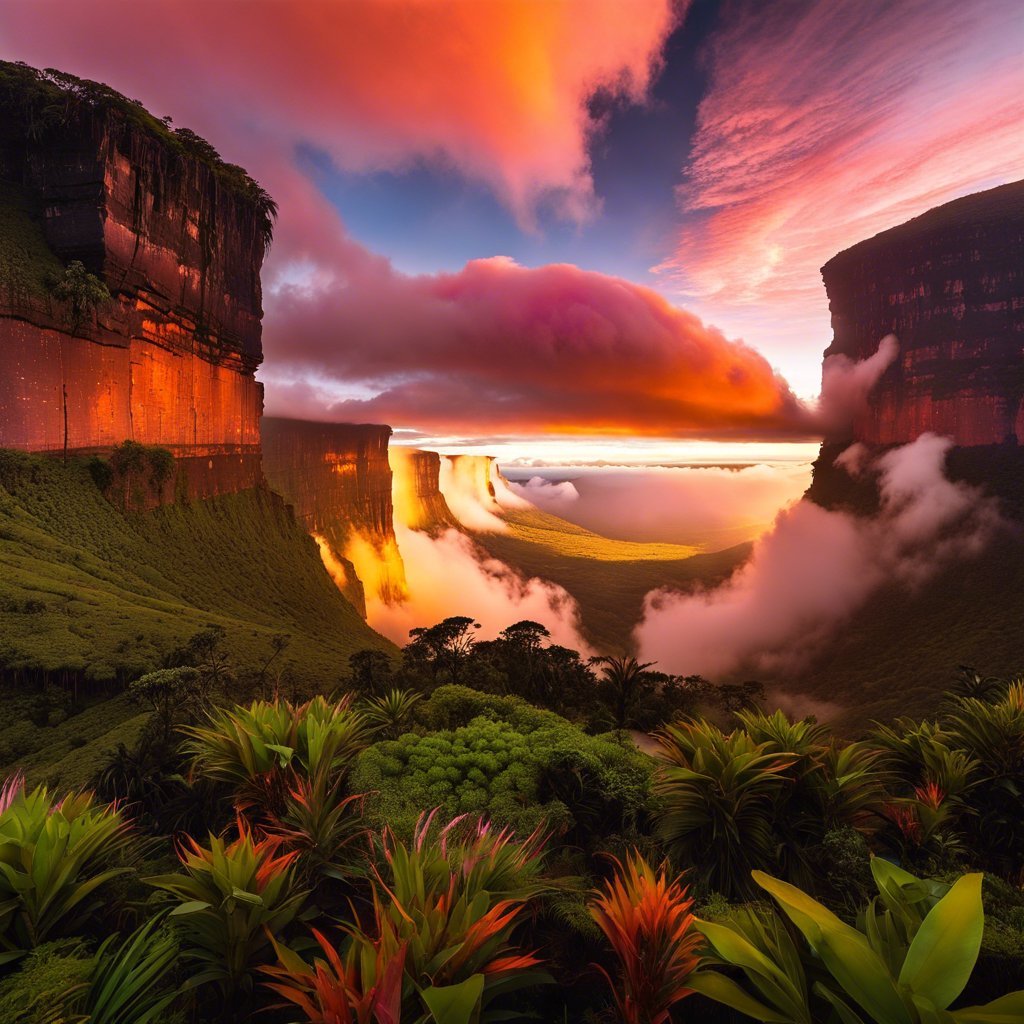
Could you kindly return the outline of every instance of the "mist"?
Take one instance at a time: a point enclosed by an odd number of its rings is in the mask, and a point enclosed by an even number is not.
[[[655,661],[662,671],[722,676],[741,669],[769,671],[799,668],[882,584],[896,582],[910,589],[924,586],[940,567],[982,551],[1002,523],[995,501],[963,483],[950,482],[944,475],[945,457],[952,441],[926,433],[913,442],[873,459],[862,445],[853,445],[840,456],[841,465],[853,476],[877,475],[882,510],[874,518],[862,518],[840,511],[829,511],[805,499],[780,513],[771,530],[756,543],[750,559],[721,587],[687,594],[661,589],[648,594],[635,636],[642,660]]]
[[[752,539],[769,529],[779,510],[800,498],[810,481],[810,463],[782,463],[735,467],[568,467],[537,472],[525,479],[509,479],[512,492],[542,509],[605,536],[628,541],[679,543],[714,550]],[[527,472],[506,470],[508,476]]]
[[[374,595],[367,594],[368,621],[373,627],[398,644],[407,643],[411,628],[430,625],[452,615],[468,615],[481,624],[480,638],[491,639],[509,625],[523,618],[543,623],[551,633],[551,642],[578,650],[585,656],[593,653],[580,634],[578,609],[572,597],[560,586],[535,578],[527,578],[500,561],[486,555],[469,537],[453,529],[434,537],[396,522],[395,530],[405,566],[408,597],[400,603],[387,604]]]

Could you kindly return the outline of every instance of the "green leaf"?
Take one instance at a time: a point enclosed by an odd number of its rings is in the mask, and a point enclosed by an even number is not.
[[[984,916],[981,892],[982,874],[975,873],[963,876],[928,913],[911,944],[899,976],[899,984],[907,986],[913,993],[923,995],[939,1009],[945,1009],[960,995],[969,980],[977,960],[982,940]]]
[[[978,1006],[952,1011],[952,1015],[958,1024],[1019,1024],[1024,1018],[1024,991],[1017,991],[1006,995],[982,1006]]]
[[[753,874],[754,881],[772,895],[801,932],[841,988],[879,1024],[912,1024],[912,1019],[897,990],[887,966],[862,934],[843,922],[829,910],[798,888],[756,870]]]
[[[839,1019],[840,1024],[864,1024],[862,1018],[846,1004],[844,1000],[826,986],[819,982],[814,985],[814,992],[829,1002]]]
[[[210,903],[202,901],[190,901],[183,903],[171,910],[169,916],[180,916],[194,913],[211,907]]]
[[[881,891],[887,882],[892,881],[901,886],[906,885],[920,884],[920,880],[885,858],[873,855],[870,860],[870,869],[877,887]]]
[[[458,985],[421,989],[420,993],[436,1024],[472,1024],[479,1006],[484,987],[485,979],[484,974],[475,974]]]
[[[713,971],[702,971],[691,975],[686,982],[688,988],[765,1024],[791,1024],[790,1017],[781,1015],[778,1011],[763,1004],[751,996],[738,984],[726,976]]]

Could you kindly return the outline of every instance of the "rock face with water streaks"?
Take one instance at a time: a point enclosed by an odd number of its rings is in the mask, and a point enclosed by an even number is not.
[[[262,358],[260,269],[270,234],[272,203],[254,182],[190,133],[175,133],[136,104],[103,87],[14,65],[0,66],[0,239],[0,446],[32,451],[105,451],[127,439],[172,449],[186,493],[195,498],[243,489],[261,482],[259,424],[263,395],[254,373]],[[54,296],[52,282],[75,259],[105,284],[111,298],[82,312]]]
[[[841,353],[860,360],[874,352],[882,336],[894,332],[900,343],[899,357],[878,382],[866,411],[854,425],[853,438],[871,444],[905,444],[928,430],[951,437],[959,447],[1024,442],[1024,182],[1017,182],[950,202],[843,251],[824,265],[822,274],[830,304],[834,339],[825,356]]]
[[[297,516],[319,543],[325,561],[343,590],[365,614],[365,595],[390,603],[405,596],[404,570],[394,533],[391,470],[387,450],[392,428],[382,425],[325,423],[265,417],[262,426],[264,469],[269,483],[293,505]],[[341,569],[340,574],[332,565],[333,559]]]

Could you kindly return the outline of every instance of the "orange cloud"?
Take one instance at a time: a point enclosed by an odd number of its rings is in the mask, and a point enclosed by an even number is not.
[[[644,100],[664,41],[687,5],[669,0],[483,0],[479,2],[402,0],[350,3],[315,0],[212,2],[208,0],[146,0],[143,11],[134,0],[40,0],[6,5],[0,47],[8,58],[55,66],[109,83],[209,136],[219,145],[249,156],[253,137],[271,137],[286,146],[307,143],[325,150],[339,168],[356,172],[406,168],[418,161],[437,161],[493,188],[523,222],[529,222],[539,201],[549,201],[568,218],[583,219],[596,204],[587,151],[588,138],[601,127],[588,111],[587,100],[598,90],[631,103]],[[262,162],[255,151],[249,168],[259,176]]]
[[[274,381],[267,391],[267,409],[276,415],[318,415],[337,421],[374,421],[441,432],[515,434],[621,434],[672,437],[778,438],[813,435],[818,427],[763,356],[723,335],[649,289],[567,264],[528,269],[501,257],[470,262],[458,273],[410,277],[389,271],[363,274],[351,285],[332,282],[321,290],[287,286],[277,292],[266,321],[266,345],[274,360]],[[356,389],[374,397],[350,397]]]

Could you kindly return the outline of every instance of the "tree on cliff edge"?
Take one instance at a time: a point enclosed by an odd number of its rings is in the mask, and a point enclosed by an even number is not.
[[[48,281],[51,297],[64,304],[64,318],[72,335],[76,335],[84,323],[93,317],[99,308],[112,299],[109,290],[100,278],[88,272],[82,262],[75,260],[66,267],[62,275],[55,275]]]

